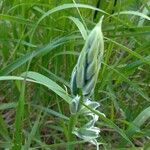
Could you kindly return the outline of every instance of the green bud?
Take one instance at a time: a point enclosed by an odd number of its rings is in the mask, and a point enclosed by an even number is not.
[[[71,80],[71,91],[73,95],[76,95],[77,91],[76,77],[76,66],[75,66],[72,73]]]
[[[79,108],[80,97],[78,95],[71,101],[70,106],[70,112],[73,114],[77,113],[77,112]]]
[[[71,86],[73,93],[71,94],[80,94],[76,91],[78,91],[77,89],[80,89],[82,91],[82,95],[87,97],[87,98],[91,96],[92,92],[93,92],[97,81],[98,75],[102,60],[103,57],[104,47],[103,35],[101,30],[101,26],[103,17],[102,16],[99,22],[90,33],[88,36],[84,46],[80,54],[76,65],[76,68],[75,77],[73,73],[72,76],[71,83],[72,85]],[[78,88],[76,89],[74,88]]]

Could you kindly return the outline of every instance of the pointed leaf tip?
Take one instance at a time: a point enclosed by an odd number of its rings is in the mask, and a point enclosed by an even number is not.
[[[103,22],[104,14],[100,19],[98,23],[98,26],[101,26],[102,24],[102,20]]]

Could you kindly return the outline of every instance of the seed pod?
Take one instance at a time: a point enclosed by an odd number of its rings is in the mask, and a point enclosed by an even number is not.
[[[93,92],[97,81],[98,75],[102,60],[103,57],[104,47],[103,35],[101,30],[101,26],[103,18],[102,16],[99,22],[90,33],[81,52],[79,57],[75,69],[76,67],[75,75],[73,74],[72,73],[71,86],[73,92],[72,94],[74,95],[79,94],[78,91],[79,88],[82,92],[82,95],[86,97],[90,97],[92,93]]]

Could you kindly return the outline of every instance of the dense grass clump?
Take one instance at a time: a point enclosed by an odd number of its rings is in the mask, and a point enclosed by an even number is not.
[[[0,3],[0,149],[9,150],[25,150],[38,149],[47,150],[52,149],[65,150],[96,149],[95,145],[101,149],[139,149],[150,150],[150,51],[150,11],[150,4],[149,0],[112,0],[108,1],[96,0],[58,0],[54,1],[34,0],[1,0]],[[96,79],[94,85],[90,90],[84,89],[78,79],[78,93],[72,94],[72,87],[70,84],[71,76],[73,69],[77,62],[78,75],[79,80],[81,71],[80,65],[84,62],[79,60],[81,52],[91,32],[103,15],[102,30],[104,38],[104,49],[101,61],[94,61],[93,68],[97,68]],[[91,74],[84,81],[91,78],[93,74],[89,68]],[[98,51],[93,52],[89,57],[95,54],[99,55]],[[79,105],[82,111],[76,111]],[[91,115],[84,115],[85,111]],[[86,61],[86,67],[90,64]],[[87,59],[85,56],[81,59]],[[87,124],[90,119],[92,121]],[[92,127],[87,126],[90,124]]]

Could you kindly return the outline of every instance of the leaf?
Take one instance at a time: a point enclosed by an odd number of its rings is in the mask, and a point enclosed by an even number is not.
[[[3,110],[15,108],[17,104],[16,102],[13,102],[9,103],[1,103],[0,106],[0,110]]]
[[[126,136],[127,134],[130,139],[136,132],[140,132],[140,128],[145,122],[147,120],[150,118],[150,105],[149,107],[143,110],[133,121],[133,122],[130,123],[129,127],[126,131]],[[125,140],[122,144],[124,147],[126,144]]]
[[[83,103],[82,104],[82,105],[89,109],[90,111],[91,109],[91,113],[92,112],[97,115],[98,115],[100,119],[104,121],[105,123],[106,124],[111,128],[115,129],[116,133],[117,132],[127,141],[133,146],[134,146],[134,145],[127,136],[125,132],[121,129],[114,123],[109,119],[104,116],[104,115],[97,111],[92,109],[87,105]]]
[[[37,27],[43,19],[52,14],[59,11],[71,8],[84,8],[89,9],[96,10],[104,14],[110,15],[108,13],[103,10],[97,8],[89,5],[81,4],[75,4],[71,3],[69,4],[65,4],[61,5],[49,10],[50,11],[48,11],[43,15],[42,16],[37,22],[35,25],[32,33],[31,36],[32,37],[35,32],[35,31]]]
[[[8,127],[1,113],[0,114],[0,134],[7,142],[11,142],[11,139],[9,133],[7,129]]]
[[[49,108],[45,107],[44,107],[40,105],[31,104],[31,106],[35,107],[33,108],[41,109],[41,110],[49,115],[51,115],[61,118],[59,119],[69,120],[69,118],[68,117],[64,115]]]
[[[150,118],[150,105],[149,107],[145,109],[134,119],[133,123],[139,127],[141,127],[145,122],[147,120]]]
[[[125,51],[127,52],[133,56],[139,59],[143,62],[149,65],[150,65],[150,59],[145,58],[141,56],[141,55],[134,51],[133,51],[125,46],[109,38],[106,37],[104,38],[111,42],[120,47]]]
[[[41,111],[37,118],[33,126],[29,135],[28,134],[28,138],[25,144],[24,150],[28,150],[30,147],[32,140],[35,136],[37,131],[40,124],[41,115]]]
[[[27,62],[35,57],[36,57],[47,54],[47,53],[51,51],[55,48],[65,43],[66,43],[72,39],[74,39],[78,37],[76,36],[65,36],[58,39],[55,39],[48,44],[39,48],[38,48],[33,51],[28,53],[23,56],[22,56],[10,64],[6,66],[6,67],[0,70],[0,75],[3,76],[1,75],[6,75],[10,73]]]
[[[88,35],[87,36],[87,32],[84,26],[80,21],[78,18],[72,17],[67,17],[70,19],[75,23],[81,33],[82,36],[84,40],[86,40]]]
[[[68,103],[70,103],[71,100],[69,96],[66,91],[62,88],[55,82],[43,75],[36,72],[28,71],[30,72],[25,73],[27,74],[27,78],[34,80],[33,81],[33,82],[43,85],[47,87],[58,95],[62,98]],[[24,73],[21,75],[23,76],[26,74]]]
[[[132,86],[134,91],[138,93],[137,94],[141,95],[145,100],[150,101],[150,99],[148,95],[146,94],[148,93],[144,93],[140,87],[135,83],[131,81],[123,74],[116,69],[111,66],[108,65],[103,62],[103,64],[107,66],[107,67],[111,69],[116,73],[120,75],[120,77],[122,77],[128,84]]]
[[[12,76],[0,76],[0,81],[9,80],[24,80],[24,77],[27,73],[27,77],[26,81],[37,83],[45,86],[54,92],[62,98],[68,103],[72,102],[71,101],[71,97],[70,99],[69,95],[67,95],[66,91],[62,88],[55,82],[45,76],[35,72],[29,71],[31,72],[27,72],[23,74],[22,73],[22,77]]]
[[[22,85],[19,99],[16,109],[15,124],[14,122],[15,128],[13,139],[13,145],[11,150],[20,150],[22,146],[22,142],[23,138],[22,135],[23,121],[24,113],[25,97],[25,87],[26,83],[24,78]]]
[[[121,11],[123,12],[116,13],[111,16],[113,16],[125,14],[126,15],[135,15],[146,19],[150,21],[150,17],[149,17],[146,15],[137,11]]]

